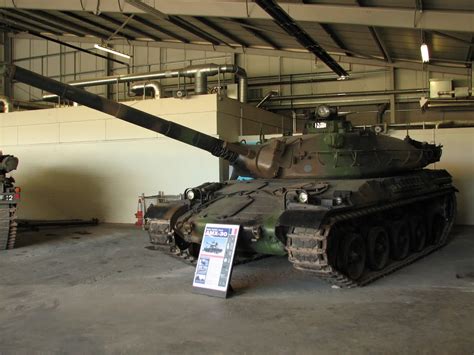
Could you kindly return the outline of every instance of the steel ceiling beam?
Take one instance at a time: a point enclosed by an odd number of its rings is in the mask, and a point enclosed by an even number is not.
[[[457,42],[465,44],[469,46],[473,46],[473,44],[468,40],[463,39],[453,35],[438,31],[428,31],[435,35],[447,38]],[[425,32],[427,32],[426,30]]]
[[[368,27],[368,28],[372,37],[376,44],[379,50],[382,54],[385,60],[386,61],[390,63],[392,60],[388,50],[384,42],[380,36],[380,35],[375,27],[371,26]]]
[[[50,37],[43,34],[27,27],[22,24],[11,23],[8,28],[18,31],[27,31],[31,35],[35,37],[41,38],[76,50],[82,52],[110,61],[111,61],[128,66],[130,64],[111,58],[107,56],[96,53],[60,40],[59,39]],[[65,38],[70,39],[70,36]]]
[[[320,26],[324,31],[340,49],[344,51],[344,53],[348,56],[353,55],[349,52],[347,47],[335,32],[331,27],[330,25],[326,24],[319,24]]]
[[[177,16],[168,16],[168,21],[173,24],[202,39],[214,45],[218,45],[222,43],[222,41],[202,30],[198,27]]]
[[[247,47],[250,45],[244,41],[233,34],[231,33],[227,30],[208,19],[204,17],[203,17],[198,16],[194,18],[210,28],[220,33],[237,44],[243,47]]]
[[[467,62],[473,62],[474,60],[474,36],[471,37],[471,42],[466,59]]]
[[[105,32],[107,32],[107,36],[112,36],[116,29],[107,26],[90,19],[76,14],[68,11],[66,11],[61,13],[65,15],[75,19],[91,26],[93,26]],[[119,36],[121,36],[128,40],[135,40],[135,38],[127,34],[123,33]]]
[[[54,28],[58,30],[62,33],[67,33],[72,34],[78,36],[82,36],[85,34],[77,31],[70,27],[63,26],[57,22],[49,21],[45,20],[37,15],[36,16],[36,12],[27,12],[23,10],[8,10],[8,13],[21,19],[27,19],[33,21],[36,23]],[[0,9],[0,13],[1,12],[5,11]]]
[[[413,19],[413,9],[403,8],[373,7],[357,7],[345,5],[308,4],[280,2],[280,6],[296,21],[360,25],[380,27],[413,28],[429,30],[452,31],[474,33],[474,12],[454,10],[424,10],[419,22],[415,25]],[[155,0],[151,2],[154,8],[167,15],[215,17],[227,17],[249,19],[272,19],[253,2],[226,0]],[[50,0],[46,1],[30,0],[15,0],[16,8],[73,11],[97,11],[97,1],[83,1],[84,9],[79,1]],[[99,11],[106,12],[144,13],[146,12],[122,1],[112,0],[100,0]],[[2,0],[0,6],[6,8],[14,8],[12,1]]]
[[[66,27],[67,28],[71,28],[83,33],[92,35],[96,37],[103,39],[107,37],[105,35],[101,33],[80,25],[75,23],[73,23],[67,20],[43,11],[37,11],[33,12],[30,12],[34,15],[36,15],[46,19],[52,22],[58,23]]]
[[[267,44],[271,47],[277,50],[279,50],[282,48],[277,43],[272,40],[266,35],[261,31],[252,27],[250,27],[247,21],[243,19],[232,19],[232,21],[238,23],[244,29],[248,32],[252,34],[259,39]]]
[[[170,37],[180,41],[184,43],[189,43],[189,40],[179,35],[174,32],[168,30],[156,24],[156,22],[152,22],[147,20],[140,16],[136,15],[133,19],[134,21],[139,23],[150,28],[169,36]]]
[[[388,62],[392,62],[389,52],[385,44],[378,33],[375,27],[371,26],[368,26],[368,28],[372,38],[386,61]],[[366,5],[364,1],[366,0],[355,0],[355,1],[360,7],[364,7]]]
[[[212,51],[221,53],[259,55],[259,56],[280,57],[313,60],[314,55],[303,50],[280,50],[257,48],[228,47],[223,45],[213,46],[208,44],[161,42],[148,42],[133,40],[128,43],[132,46],[143,47],[172,48],[184,50],[189,50]],[[418,61],[392,57],[394,63],[389,63],[381,59],[372,59],[356,57],[350,57],[335,53],[331,55],[340,63],[355,64],[390,68],[390,67],[420,71],[422,67]],[[463,66],[431,64],[425,64],[424,70],[442,73],[467,76],[471,70]],[[78,43],[96,43],[95,39],[91,37],[80,37],[58,36],[57,38],[61,40]],[[26,33],[16,34],[14,38],[35,38]],[[113,39],[109,41],[109,45],[118,44],[123,44],[123,39]],[[438,58],[438,62],[443,61]]]
[[[255,0],[257,4],[265,10],[275,21],[277,25],[294,38],[307,50],[312,53],[338,75],[342,78],[349,76],[346,70],[339,65],[326,51],[323,47],[322,47],[302,28],[298,24],[298,23],[273,0]]]
[[[154,35],[144,31],[128,23],[127,24],[122,30],[121,28],[119,32],[123,33],[123,29],[127,29],[138,34],[143,37],[152,39],[156,41],[161,41],[161,38],[158,37]],[[123,25],[123,21],[118,20],[110,16],[103,13],[100,13],[98,16],[106,21],[115,25],[119,28]]]
[[[222,41],[208,33],[202,30],[198,27],[181,18],[178,16],[169,16],[163,13],[156,8],[143,2],[139,0],[126,0],[126,3],[139,10],[154,17],[159,20],[168,22],[200,38],[201,39],[214,45],[219,45]]]
[[[56,35],[62,35],[65,34],[61,32],[56,29],[52,29],[49,27],[45,27],[36,23],[33,23],[30,21],[23,19],[20,18],[19,15],[15,15],[9,12],[3,11],[5,10],[0,10],[0,21],[4,22],[7,21],[11,24],[15,25],[18,24],[19,20],[21,21],[21,25],[22,25],[27,28],[32,30],[44,32],[49,33]]]

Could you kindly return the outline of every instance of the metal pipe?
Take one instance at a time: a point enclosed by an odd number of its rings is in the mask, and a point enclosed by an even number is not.
[[[221,74],[222,73],[231,73],[238,77],[239,81],[239,100],[243,103],[247,102],[247,92],[248,80],[247,75],[244,69],[238,66],[232,64],[228,65],[207,64],[201,65],[189,66],[181,70],[153,72],[136,74],[132,74],[118,75],[92,79],[70,82],[69,85],[77,87],[87,87],[101,85],[107,85],[127,82],[142,81],[149,81],[177,77],[190,77],[195,79],[195,90],[196,94],[203,94],[207,93],[207,77]]]
[[[277,95],[278,93],[279,92],[275,91],[271,90],[273,91],[269,91],[256,106],[258,108],[260,107],[273,96]]]
[[[5,113],[11,112],[10,111],[11,103],[8,97],[4,96],[0,96],[0,101],[3,105],[3,110],[0,112]]]
[[[161,83],[160,83],[156,81],[152,81],[154,82],[150,82],[140,83],[136,84],[131,87],[131,90],[138,95],[143,94],[148,90],[150,90],[153,92],[153,96],[155,99],[160,98],[163,96],[163,92],[162,88]]]
[[[382,123],[383,121],[383,117],[388,108],[389,108],[390,104],[388,103],[384,103],[380,105],[377,111],[377,123]]]
[[[280,101],[285,100],[295,100],[314,99],[318,98],[339,97],[371,96],[408,94],[413,93],[422,93],[426,92],[426,89],[409,89],[387,90],[368,91],[348,92],[338,92],[326,93],[303,95],[291,95],[274,97],[269,98],[269,100],[276,100]],[[249,101],[257,101],[260,99],[253,99]]]
[[[254,157],[252,150],[241,146],[228,143],[222,140],[195,130],[136,109],[133,107],[116,102],[91,93],[85,90],[62,83],[17,66],[13,65],[0,65],[0,75],[17,80],[21,82],[58,95],[62,98],[73,101],[99,111],[109,114],[122,120],[164,135],[168,137],[190,145],[207,151],[218,157],[229,160],[232,164],[236,162],[240,155]]]
[[[429,121],[427,122],[413,122],[409,123],[389,124],[387,126],[388,129],[392,129],[396,130],[403,129],[417,129],[436,128],[434,129],[443,128],[470,128],[474,127],[474,122],[470,121]],[[361,127],[360,125],[356,127]]]

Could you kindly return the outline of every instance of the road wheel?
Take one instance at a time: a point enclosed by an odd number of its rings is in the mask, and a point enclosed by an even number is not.
[[[417,252],[421,251],[424,247],[426,243],[427,237],[427,232],[426,225],[424,219],[420,216],[413,216],[410,220],[411,239],[410,248],[412,252]]]
[[[352,233],[345,236],[342,242],[340,252],[340,258],[339,263],[341,271],[347,275],[350,279],[355,280],[359,279],[362,275],[364,270],[366,258],[366,251],[363,238],[358,234]]]
[[[391,251],[391,255],[394,260],[402,260],[408,256],[410,249],[410,229],[408,223],[404,220],[398,221],[392,223],[390,227]]]
[[[389,260],[390,250],[390,240],[388,234],[384,228],[380,226],[375,226],[369,229],[367,236],[367,262],[369,267],[373,270],[380,270],[384,268],[387,264]]]
[[[435,245],[441,242],[441,239],[443,236],[446,224],[446,218],[440,213],[438,212],[433,215],[432,220],[431,229],[432,243]]]

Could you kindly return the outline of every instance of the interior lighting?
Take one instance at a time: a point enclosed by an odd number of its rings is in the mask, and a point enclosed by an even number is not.
[[[112,54],[123,57],[129,59],[131,58],[131,56],[127,54],[119,52],[104,45],[95,44],[94,47],[95,48]]]
[[[422,43],[422,45],[420,47],[421,55],[423,64],[429,62],[430,58],[429,57],[429,52],[428,47],[426,43]]]

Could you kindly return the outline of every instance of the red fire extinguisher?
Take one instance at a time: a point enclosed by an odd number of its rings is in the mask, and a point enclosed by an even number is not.
[[[139,198],[138,201],[137,211],[135,214],[135,218],[136,216],[137,220],[135,223],[136,226],[143,226],[144,221],[143,204],[142,198]]]

